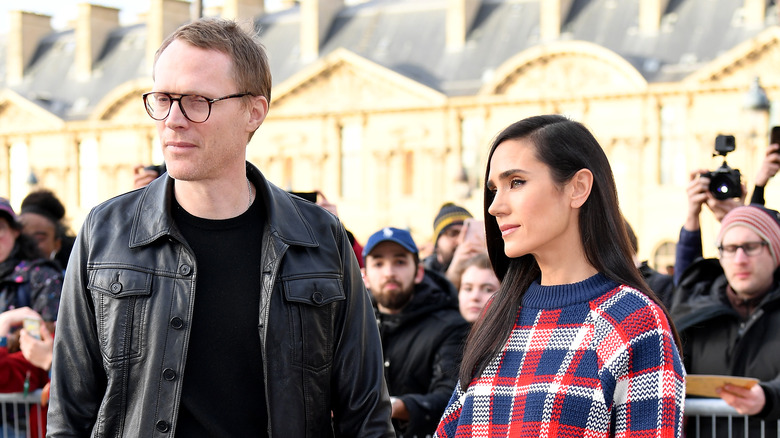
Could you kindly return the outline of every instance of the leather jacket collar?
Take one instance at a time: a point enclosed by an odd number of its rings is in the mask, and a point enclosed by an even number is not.
[[[253,164],[246,163],[247,177],[254,183],[258,195],[255,202],[264,202],[266,214],[271,234],[287,244],[308,247],[318,247],[319,244],[309,224],[305,221],[288,193],[270,184]],[[130,235],[129,247],[133,248],[147,245],[164,236],[172,236],[178,239],[184,240],[176,228],[171,213],[171,207],[173,196],[174,180],[167,173],[149,184],[142,196],[134,215],[133,223]],[[273,190],[275,196],[270,196]]]

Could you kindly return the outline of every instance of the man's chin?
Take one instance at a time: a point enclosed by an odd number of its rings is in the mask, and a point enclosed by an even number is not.
[[[396,296],[401,293],[398,290],[393,293],[389,293],[385,289],[382,299],[377,299],[377,302],[387,309],[392,310],[400,310],[408,304],[411,300],[411,296],[403,296],[405,297]]]

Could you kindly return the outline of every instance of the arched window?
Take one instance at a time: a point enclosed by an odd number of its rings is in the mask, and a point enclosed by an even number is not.
[[[666,241],[657,247],[653,259],[653,267],[658,271],[665,274],[673,274],[675,262],[676,243],[674,242]]]

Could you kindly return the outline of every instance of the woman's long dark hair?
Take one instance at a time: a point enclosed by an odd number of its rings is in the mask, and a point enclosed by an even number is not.
[[[527,139],[535,148],[535,157],[548,166],[555,183],[562,187],[581,169],[589,169],[593,175],[593,183],[590,195],[579,211],[579,227],[583,248],[588,261],[596,270],[615,282],[638,289],[664,310],[679,349],[681,344],[676,330],[664,306],[647,285],[632,260],[632,252],[622,216],[618,204],[617,190],[607,157],[596,139],[582,124],[557,115],[545,115],[527,118],[510,125],[497,135],[490,149],[485,176],[486,183],[490,173],[490,162],[497,147],[507,140]],[[501,287],[494,295],[483,318],[476,322],[467,339],[459,376],[464,392],[473,377],[480,374],[492,358],[499,354],[512,330],[523,295],[533,281],[539,278],[541,273],[535,258],[530,254],[515,258],[506,257],[504,243],[495,217],[488,212],[495,195],[486,187],[484,191],[484,213],[488,251],[495,273],[501,281]]]

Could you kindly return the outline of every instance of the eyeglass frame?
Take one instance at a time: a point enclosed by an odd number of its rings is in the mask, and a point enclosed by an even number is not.
[[[724,247],[721,243],[717,248],[721,257],[730,258],[736,256],[738,250],[741,248],[746,257],[753,257],[759,255],[761,250],[764,247],[769,247],[769,242],[762,240],[758,241],[745,242],[739,245],[727,245]],[[725,247],[733,247],[733,252],[725,251]],[[748,249],[747,246],[750,245],[758,245],[753,249]]]
[[[181,94],[153,91],[142,94],[145,109],[147,113],[153,120],[160,121],[164,121],[169,115],[174,102],[178,102],[178,104],[182,113],[187,120],[193,123],[204,123],[209,119],[212,109],[212,105],[216,102],[224,100],[252,95],[252,93],[247,92],[231,94],[226,96],[211,99],[201,95],[195,94]],[[205,119],[201,121],[194,121],[188,116],[182,104],[182,99],[190,96],[202,97],[201,98],[208,102],[208,113]],[[148,96],[153,94],[160,94],[168,96],[171,101],[167,112],[165,116],[161,118],[155,118],[150,111],[150,107],[147,101]],[[173,97],[174,94],[178,95],[178,97]]]

